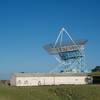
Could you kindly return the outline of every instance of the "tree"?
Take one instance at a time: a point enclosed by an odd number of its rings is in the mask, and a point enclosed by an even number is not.
[[[93,70],[92,68],[92,72],[100,72],[100,66],[96,66]]]

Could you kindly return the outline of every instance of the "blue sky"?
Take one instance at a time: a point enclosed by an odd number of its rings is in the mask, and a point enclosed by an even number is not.
[[[54,68],[58,65],[55,59],[49,55],[48,54],[42,47],[46,44],[55,41],[57,36],[59,32],[62,27],[65,27],[74,39],[84,38],[89,40],[86,46],[86,69],[90,69],[96,66],[96,65],[100,65],[100,53],[99,55],[100,49],[100,19],[100,1],[98,0],[0,0],[0,75],[1,73],[0,78],[8,78],[10,74],[10,73],[17,72],[25,71],[26,72],[34,72],[41,71],[39,72],[48,71]]]

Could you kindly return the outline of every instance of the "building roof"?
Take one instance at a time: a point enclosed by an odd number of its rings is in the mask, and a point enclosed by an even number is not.
[[[71,73],[65,72],[67,73],[63,72],[61,73],[14,73],[13,75],[17,77],[52,77],[65,76],[87,76],[87,74],[85,73]]]

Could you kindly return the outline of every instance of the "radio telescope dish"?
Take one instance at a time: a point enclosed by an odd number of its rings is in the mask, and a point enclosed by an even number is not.
[[[56,60],[60,63],[61,67],[65,70],[62,71],[67,72],[73,72],[71,71],[76,72],[82,72],[84,70],[85,66],[85,58],[84,58],[85,56],[84,51],[84,47],[87,42],[88,41],[84,39],[82,40],[75,40],[75,42],[65,28],[62,28],[55,42],[56,43],[51,43],[44,46],[44,48],[50,55],[54,56]],[[66,34],[70,41],[67,42],[63,41],[63,39],[64,33]]]

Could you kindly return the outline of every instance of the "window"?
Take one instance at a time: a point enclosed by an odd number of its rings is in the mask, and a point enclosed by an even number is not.
[[[18,80],[17,83],[20,84],[21,84],[21,80]]]
[[[78,79],[75,79],[75,81],[78,81]]]
[[[25,79],[24,84],[28,84],[28,80],[26,80]]]

